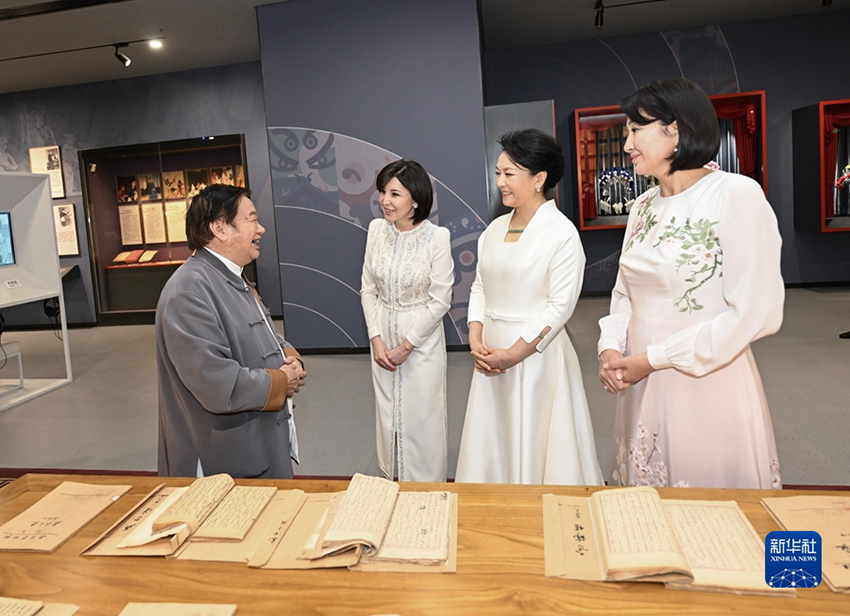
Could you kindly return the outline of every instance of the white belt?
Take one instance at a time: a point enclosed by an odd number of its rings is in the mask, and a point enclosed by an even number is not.
[[[484,314],[488,317],[494,320],[514,322],[529,322],[533,320],[533,319],[527,317],[506,315],[500,314],[493,311],[488,310],[484,310]]]

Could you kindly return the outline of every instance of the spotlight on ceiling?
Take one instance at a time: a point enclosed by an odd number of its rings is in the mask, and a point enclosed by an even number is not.
[[[153,39],[148,42],[149,46],[152,48],[162,48],[163,44],[161,40],[157,39]]]
[[[597,0],[594,9],[596,10],[595,23],[595,29],[602,29],[603,25],[604,15],[604,8],[602,0]]]
[[[131,65],[131,59],[124,54],[120,52],[120,49],[128,47],[128,44],[114,44],[115,51],[114,55],[125,67]]]

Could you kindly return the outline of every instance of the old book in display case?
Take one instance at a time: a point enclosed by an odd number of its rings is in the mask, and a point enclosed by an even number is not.
[[[624,151],[626,139],[626,116],[618,105],[575,109],[573,122],[575,171],[573,175],[580,230],[611,229],[624,228],[631,206],[639,195],[656,184],[655,178],[636,174],[629,157]],[[716,165],[725,171],[742,174],[754,178],[767,193],[766,156],[765,96],[763,91],[710,96],[719,124],[721,139]]]
[[[850,99],[824,101],[794,110],[792,116],[793,161],[794,177],[794,211],[795,229],[828,233],[850,231]]]
[[[159,295],[170,275],[190,256],[185,229],[185,213],[190,200],[209,184],[213,169],[230,180],[234,168],[239,168],[241,181],[245,182],[245,148],[243,135],[225,135],[214,138],[199,138],[80,151],[89,238],[98,320],[102,324],[152,321]]]

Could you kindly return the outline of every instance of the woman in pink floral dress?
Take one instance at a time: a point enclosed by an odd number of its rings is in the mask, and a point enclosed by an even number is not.
[[[639,197],[630,212],[609,316],[600,320],[600,381],[618,397],[612,471],[613,483],[632,485],[743,488],[778,488],[782,486],[770,413],[749,343],[779,330],[783,315],[784,286],[780,270],[781,239],[774,214],[758,183],[746,177],[705,168],[719,149],[719,129],[712,104],[699,87],[684,78],[645,85],[621,102],[630,132],[625,147],[638,174],[655,176],[659,184]]]

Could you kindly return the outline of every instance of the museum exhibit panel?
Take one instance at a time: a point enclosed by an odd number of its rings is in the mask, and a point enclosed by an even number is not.
[[[824,101],[792,111],[794,189],[794,222],[797,229],[829,233],[850,231],[850,99]]]
[[[168,278],[190,255],[185,232],[185,210],[192,197],[210,184],[222,183],[248,187],[243,135],[226,135],[81,151],[80,158],[83,180],[84,205],[87,217],[95,295],[99,324],[138,322],[152,322],[160,292]]]
[[[0,194],[3,198],[0,204],[0,309],[37,302],[54,309],[54,316],[61,320],[61,336],[64,355],[65,376],[58,378],[40,378],[26,379],[24,375],[26,348],[2,335],[5,322],[0,312],[0,352],[6,360],[0,367],[8,367],[7,372],[14,373],[15,378],[0,378],[0,411],[72,382],[72,376],[58,250],[55,238],[50,186],[48,175],[0,172]]]
[[[614,229],[625,227],[631,205],[637,197],[654,184],[653,178],[636,175],[629,159],[623,149],[627,136],[625,131],[626,117],[618,105],[575,109],[573,122],[575,155],[575,188],[577,195],[578,213],[581,230]],[[767,193],[765,161],[766,152],[765,95],[763,91],[709,96],[717,114],[721,136],[721,143],[716,162],[725,171],[742,174],[755,179]]]

